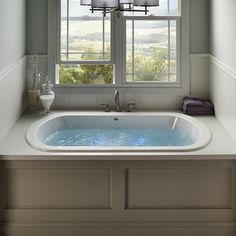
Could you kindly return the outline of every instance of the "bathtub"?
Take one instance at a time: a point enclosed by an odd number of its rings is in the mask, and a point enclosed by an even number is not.
[[[48,152],[127,152],[174,152],[180,152],[195,151],[203,148],[207,146],[211,140],[211,133],[205,125],[196,119],[179,113],[160,112],[150,113],[111,113],[89,112],[58,112],[47,116],[40,119],[31,125],[26,132],[26,139],[29,145],[38,150]],[[46,144],[45,140],[49,135],[62,130],[76,130],[81,128],[92,129],[112,129],[116,130],[141,129],[146,130],[159,129],[177,132],[188,137],[192,142],[188,145],[159,145],[155,146],[151,145],[119,146],[99,146],[95,145],[83,146],[70,145],[64,146],[58,145],[58,146]]]

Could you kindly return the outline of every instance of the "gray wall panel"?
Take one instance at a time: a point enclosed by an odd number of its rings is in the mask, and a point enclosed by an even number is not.
[[[47,54],[47,0],[28,0],[27,13],[28,18],[27,22],[27,54]],[[209,0],[190,0],[190,53],[208,53],[209,45],[209,27],[208,6]]]
[[[47,8],[48,2],[47,0],[27,0],[27,50],[27,54],[47,54],[47,16],[48,12]]]
[[[193,53],[208,53],[209,49],[209,1],[207,0],[190,0],[190,52]]]

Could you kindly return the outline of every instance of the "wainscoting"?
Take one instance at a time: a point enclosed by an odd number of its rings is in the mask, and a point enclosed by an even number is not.
[[[236,98],[236,73],[231,71],[229,68],[216,58],[207,54],[192,54],[190,58],[191,74],[191,96],[209,97],[209,94],[215,105],[216,115],[217,118],[236,141],[236,124],[235,120],[236,114],[236,108],[235,104]],[[25,57],[20,59],[12,65],[5,71],[0,73],[0,142],[4,138],[15,123],[20,115],[24,107],[24,99],[23,99],[25,84],[25,68],[26,60]],[[113,92],[93,94],[87,91],[79,94],[73,90],[67,93],[57,93],[54,109],[99,109],[102,102],[106,101],[113,104]],[[140,93],[134,90],[128,92],[124,90],[121,96],[123,102],[135,101],[138,109],[179,109],[181,99],[184,95],[159,94],[154,90],[150,93]],[[43,72],[43,78],[47,73],[47,56],[39,56],[39,70]],[[28,56],[27,65],[27,71],[30,72],[33,60],[33,56]]]
[[[135,102],[137,109],[155,110],[160,109],[162,110],[179,109],[182,97],[186,95],[190,95],[204,97],[208,97],[208,54],[193,54],[190,58],[190,64],[191,74],[190,72],[191,82],[190,80],[191,87],[187,93],[183,94],[178,94],[170,92],[168,93],[164,92],[159,89],[151,88],[142,90],[133,88],[129,89],[120,89],[122,106],[125,107],[128,102]],[[89,89],[84,89],[79,91],[74,89],[64,90],[57,88],[56,91],[56,99],[54,105],[54,109],[75,109],[79,110],[92,109],[102,109],[100,104],[106,102],[112,105],[113,101],[114,89],[96,91]],[[47,56],[39,56],[39,68],[43,72],[44,78],[47,71]],[[32,68],[33,56],[28,56],[28,68]]]
[[[11,65],[4,71],[0,71],[0,143],[12,128],[24,109],[25,105],[24,92],[25,92],[26,62],[26,57],[22,57],[15,62]]]
[[[234,236],[236,232],[236,202],[235,193],[236,187],[235,162],[231,161],[146,161],[95,161],[91,162],[81,161],[28,161],[12,162],[1,163],[1,181],[2,179],[0,202],[0,216],[5,224],[0,225],[0,230],[8,236],[47,236],[56,235],[63,236],[67,235],[74,236],[78,235],[87,236],[151,236],[155,235],[172,236]]]
[[[216,58],[211,55],[209,61],[210,93],[210,97],[215,105],[216,115],[217,118],[234,139],[236,140],[236,73],[229,68],[222,62]]]

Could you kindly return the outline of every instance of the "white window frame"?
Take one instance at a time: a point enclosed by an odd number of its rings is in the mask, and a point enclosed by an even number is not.
[[[57,44],[57,53],[56,64],[60,64],[61,62],[66,65],[75,65],[79,64],[88,65],[92,64],[95,65],[105,65],[114,64],[114,43],[115,39],[114,20],[114,15],[111,15],[111,19],[110,30],[111,34],[110,43],[111,48],[110,55],[110,60],[88,60],[82,61],[84,60],[74,61],[61,61],[60,56],[61,58],[61,16],[60,14],[61,10],[61,6],[60,2],[62,1],[58,1],[57,5],[58,5],[56,9],[58,9],[57,17],[58,25],[57,23],[58,30],[58,34],[59,34],[56,40]],[[67,24],[67,30],[68,30],[69,29]],[[67,17],[67,23],[69,19]],[[67,35],[67,37],[69,32],[67,31]],[[67,45],[68,43],[68,38],[67,40]],[[58,79],[60,78],[55,78]],[[68,1],[70,0],[66,0]]]
[[[97,61],[80,61],[80,64],[114,64],[114,80],[113,84],[105,84],[95,85],[91,84],[75,85],[66,85],[58,84],[57,78],[60,76],[56,73],[56,66],[60,60],[60,0],[50,0],[48,3],[48,73],[55,85],[56,90],[64,91],[72,88],[77,91],[88,89],[88,91],[99,90],[105,90],[113,88],[126,88],[142,90],[145,89],[155,89],[156,92],[164,93],[169,92],[172,94],[189,94],[190,90],[189,53],[189,0],[179,0],[180,3],[179,16],[158,16],[148,17],[149,20],[167,20],[171,19],[176,20],[177,26],[177,49],[177,82],[127,82],[126,79],[126,48],[123,46],[126,45],[125,24],[127,19],[142,20],[146,19],[142,16],[133,17],[129,16],[123,16],[119,18],[113,14],[111,24],[112,31],[111,32],[111,61],[107,62]],[[117,27],[112,27],[112,24],[116,24]]]
[[[138,87],[179,87],[181,86],[180,71],[180,58],[181,60],[180,54],[181,56],[180,47],[180,33],[181,35],[180,28],[180,21],[181,17],[179,16],[149,16],[145,18],[146,17],[140,16],[123,16],[121,19],[121,28],[123,33],[121,34],[117,34],[120,36],[119,41],[118,49],[115,53],[115,55],[117,59],[122,58],[122,62],[123,62],[120,67],[120,69],[116,75],[116,79],[118,76],[118,84],[122,85]],[[128,82],[126,78],[126,25],[126,21],[129,20],[144,20],[146,19],[150,21],[153,20],[153,21],[164,20],[175,20],[176,22],[176,55],[177,55],[176,62],[176,77],[177,81],[175,82],[160,82],[152,81]]]

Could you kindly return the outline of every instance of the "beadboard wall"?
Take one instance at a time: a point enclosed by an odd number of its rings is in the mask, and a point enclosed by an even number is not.
[[[5,70],[0,72],[0,139],[1,142],[14,125],[24,109],[25,105],[24,93],[25,87],[25,68],[27,63],[27,72],[30,73],[32,69],[33,57],[34,56],[22,57]],[[128,102],[134,101],[138,109],[160,109],[164,110],[173,109],[179,109],[182,97],[188,94],[174,95],[161,93],[157,94],[154,88],[151,93],[139,92],[132,89],[128,92],[124,88],[121,92],[121,99],[123,103],[123,106]],[[94,94],[88,91],[81,93],[72,90],[69,92],[60,92],[56,94],[56,98],[54,106],[54,109],[77,109],[81,110],[90,109],[101,109],[100,104],[106,101],[113,105],[113,90],[104,94],[104,91]],[[208,56],[205,54],[195,54],[191,56],[191,94],[195,96],[208,97]],[[47,56],[38,56],[39,69],[42,73],[44,79],[47,73],[47,67],[48,63]]]
[[[109,104],[113,104],[113,98],[114,90],[103,90],[94,92],[87,89],[81,90],[79,92],[73,89],[67,90],[57,89],[56,94],[56,99],[54,105],[54,109],[74,109],[78,110],[93,109],[102,109],[100,105],[101,103],[108,102]],[[174,109],[179,109],[182,97],[190,94],[168,94],[161,92],[157,93],[155,89],[143,90],[129,89],[127,92],[127,89],[120,89],[120,97],[123,108],[129,102],[135,102],[138,109],[142,109],[155,110],[159,109],[163,110]],[[191,78],[191,86],[190,90],[192,96],[208,97],[208,54],[192,54],[190,58],[191,62],[190,61],[191,70],[190,74]],[[43,73],[43,77],[45,77],[47,70],[47,56],[38,56],[39,68]],[[28,71],[32,66],[33,59],[33,55],[28,57]]]
[[[3,71],[0,71],[0,142],[1,142],[14,125],[18,119],[24,109],[25,105],[24,93],[25,89],[25,79],[26,59],[25,55],[16,61]]]
[[[236,82],[236,72],[234,71],[221,61],[215,57],[210,55],[209,58],[209,62],[210,92],[210,97],[215,105],[216,117],[236,141]]]

